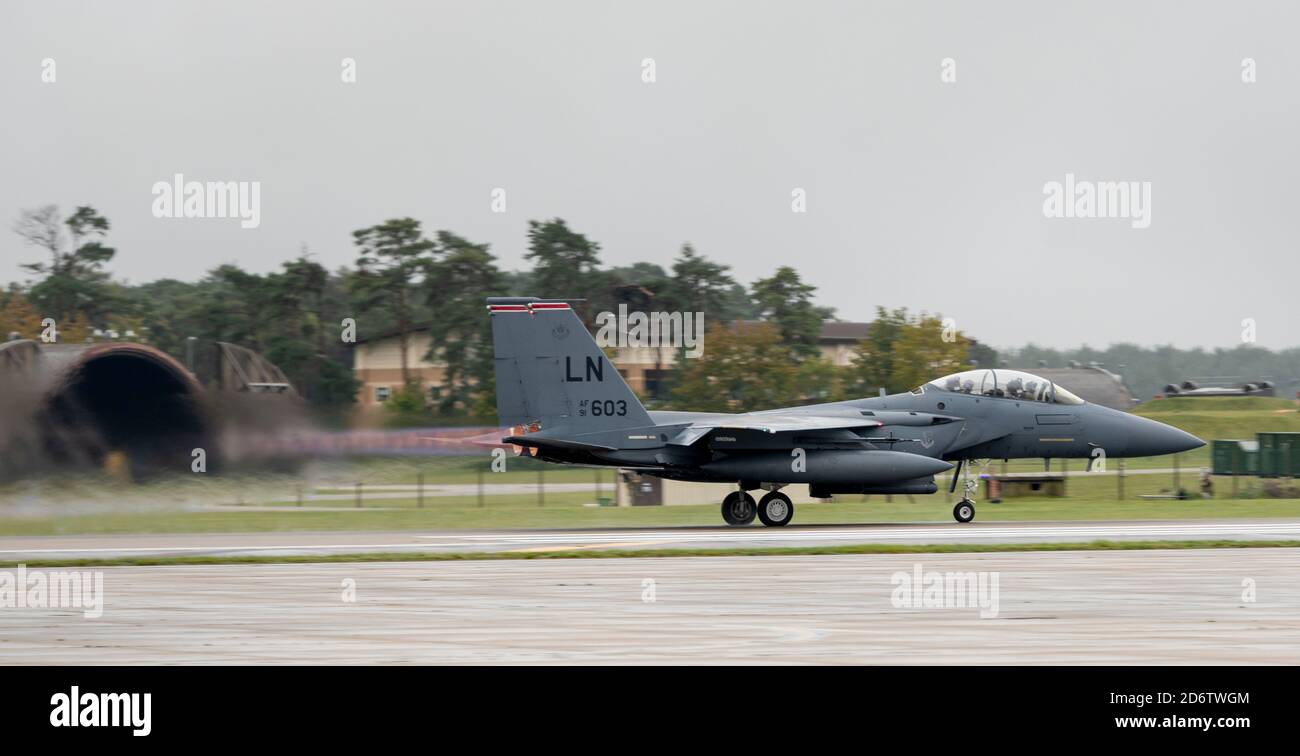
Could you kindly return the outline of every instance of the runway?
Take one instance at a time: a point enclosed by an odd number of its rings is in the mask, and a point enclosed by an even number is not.
[[[300,555],[329,556],[357,553],[505,552],[586,549],[665,549],[764,548],[866,544],[990,544],[1086,542],[1097,540],[1300,540],[1300,520],[1185,520],[1177,521],[988,523],[948,524],[813,525],[766,528],[760,526],[547,530],[344,532],[290,532],[231,534],[181,534],[18,536],[0,537],[0,561],[51,559],[103,559],[158,556],[255,556]]]
[[[104,614],[93,620],[72,609],[1,608],[0,664],[386,664],[459,663],[579,664],[738,663],[1239,664],[1300,662],[1300,548],[1164,551],[687,558],[117,567],[103,569]],[[991,617],[959,602],[950,608],[900,605],[897,577],[923,571],[996,574],[996,611]]]

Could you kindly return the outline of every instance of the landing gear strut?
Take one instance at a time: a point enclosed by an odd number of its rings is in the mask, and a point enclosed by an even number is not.
[[[792,519],[794,512],[794,507],[790,497],[778,491],[773,491],[763,496],[758,505],[758,516],[764,525],[770,527],[779,527],[788,524]]]
[[[722,517],[727,524],[733,526],[742,526],[750,524],[755,518],[757,509],[754,498],[744,491],[733,491],[724,498],[721,507]]]
[[[954,491],[956,487],[958,474],[962,477],[963,497],[955,506],[953,510],[954,519],[960,523],[969,523],[975,518],[975,506],[970,494],[977,489],[978,484],[969,479],[970,461],[958,459],[957,468],[954,472],[952,482],[950,486],[950,492]]]

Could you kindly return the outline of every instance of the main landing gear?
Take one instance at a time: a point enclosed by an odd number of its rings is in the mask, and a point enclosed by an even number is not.
[[[750,524],[756,515],[764,525],[770,527],[779,527],[790,523],[794,513],[794,505],[788,496],[778,491],[772,491],[763,496],[757,504],[751,495],[743,491],[732,491],[722,502],[721,511],[724,521],[730,526],[741,526]]]
[[[733,491],[724,498],[721,507],[722,517],[727,524],[733,526],[741,526],[750,524],[756,516],[756,506],[754,498],[744,491]]]
[[[972,521],[975,516],[975,509],[974,502],[968,498],[964,498],[955,505],[953,511],[953,515],[956,521],[960,523],[967,523]]]
[[[778,491],[771,491],[760,500],[758,507],[758,516],[764,525],[770,527],[779,527],[788,524],[792,519],[794,512],[794,507],[790,497]]]

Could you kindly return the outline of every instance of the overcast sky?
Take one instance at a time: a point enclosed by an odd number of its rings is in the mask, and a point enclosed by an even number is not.
[[[942,312],[972,336],[995,345],[1103,346],[1116,341],[1210,347],[1240,344],[1243,318],[1255,318],[1260,346],[1300,346],[1300,211],[1296,210],[1300,123],[1300,11],[1295,3],[1082,2],[231,2],[5,2],[0,16],[0,282],[25,278],[18,264],[42,258],[7,229],[23,207],[91,204],[112,221],[113,274],[136,283],[166,277],[191,280],[224,261],[263,273],[297,255],[302,244],[331,269],[355,260],[351,230],[404,214],[491,245],[506,269],[523,268],[527,220],[559,216],[600,243],[607,266],[645,260],[667,265],[684,241],[729,266],[746,283],[792,264],[845,319],[870,319],[876,305]],[[233,219],[157,219],[150,188],[177,173],[191,181],[261,181],[261,223],[249,230]],[[1128,218],[1044,218],[1044,183],[1080,180],[1151,182],[1150,227],[1136,229]],[[492,213],[490,192],[505,188],[507,213]],[[342,58],[356,60],[356,83],[341,82]],[[807,213],[791,212],[795,188],[806,190]],[[1256,82],[1243,83],[1243,58],[1255,60]],[[46,57],[55,60],[56,82],[41,82]],[[955,61],[956,81],[941,82],[945,57]],[[654,83],[642,81],[645,58],[654,59]]]

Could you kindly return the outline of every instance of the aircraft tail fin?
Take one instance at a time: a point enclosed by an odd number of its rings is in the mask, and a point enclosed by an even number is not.
[[[654,425],[649,415],[567,302],[542,300],[534,297],[493,297],[486,300],[492,321],[497,408],[500,425],[551,428],[563,425],[579,433]]]

